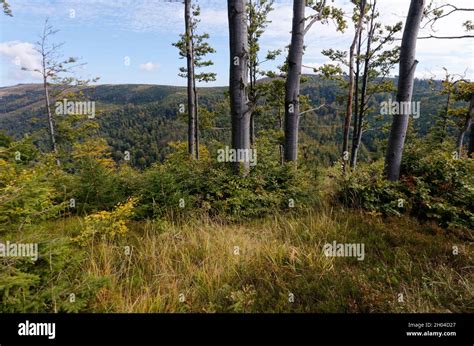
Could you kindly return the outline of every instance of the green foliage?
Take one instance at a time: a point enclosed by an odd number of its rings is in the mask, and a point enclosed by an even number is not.
[[[55,203],[57,193],[52,183],[52,176],[51,171],[55,171],[53,167],[43,164],[38,165],[30,169],[25,168],[21,165],[17,165],[7,161],[0,159],[0,230],[22,229],[23,227],[39,220],[45,220],[59,216],[60,211],[64,208],[64,205]]]
[[[438,149],[433,150],[419,142],[406,147],[402,164],[401,177],[400,182],[389,182],[384,179],[382,161],[360,167],[357,171],[350,174],[345,178],[339,177],[340,188],[338,192],[338,198],[346,205],[388,215],[398,215],[405,213],[415,216],[421,220],[433,220],[441,226],[453,229],[457,228],[474,229],[474,161],[458,159],[456,155]]]
[[[137,174],[132,168],[124,164],[119,169],[110,157],[110,151],[104,140],[98,139],[75,144],[72,154],[74,163],[73,168],[75,173],[68,178],[64,183],[65,197],[67,200],[74,199],[76,205],[71,212],[86,213],[101,210],[108,210],[114,207],[117,203],[125,201],[130,197],[135,186],[136,186]]]
[[[74,238],[75,241],[84,246],[90,244],[91,241],[98,237],[104,239],[110,239],[112,240],[116,238],[122,237],[127,233],[128,229],[125,222],[128,221],[133,214],[133,210],[136,199],[129,199],[126,203],[117,205],[113,211],[109,212],[105,211],[101,211],[97,213],[86,216],[84,220],[84,227],[78,237]]]
[[[317,198],[310,185],[311,177],[304,169],[296,170],[290,166],[279,166],[278,146],[263,137],[257,144],[257,154],[258,165],[245,177],[235,176],[229,163],[217,162],[217,154],[211,156],[205,147],[201,147],[200,161],[189,160],[184,142],[173,145],[176,151],[170,155],[164,163],[155,165],[144,173],[143,185],[140,192],[140,204],[137,208],[143,216],[163,216],[167,213],[175,215],[184,215],[188,213],[205,212],[212,216],[218,216],[227,217],[231,219],[257,217],[273,213],[277,210],[289,209],[289,200],[293,198],[295,210],[309,205],[310,201]]]
[[[197,34],[197,28],[200,21],[199,17],[200,15],[200,9],[199,5],[192,5],[190,29],[192,33],[191,38],[186,34],[180,34],[180,40],[172,45],[179,49],[180,58],[186,58],[188,54],[193,54],[195,70],[199,68],[212,66],[214,63],[210,60],[204,60],[207,55],[217,52],[212,48],[207,41],[210,38],[208,33]],[[195,79],[200,82],[210,82],[216,80],[216,73],[210,72],[202,72],[198,73],[195,71]],[[181,66],[179,76],[187,79],[187,67],[182,67]]]
[[[395,215],[399,215],[405,210],[406,206],[403,201],[401,207],[399,207],[399,200],[406,201],[406,196],[399,191],[399,184],[387,181],[383,175],[383,161],[378,161],[372,164],[360,166],[356,172],[349,173],[347,176],[338,175],[337,177],[340,188],[338,192],[338,199],[345,205],[356,208],[361,208],[372,212]]]
[[[342,177],[337,161],[327,178],[318,174],[321,166],[330,166],[339,156],[341,138],[340,97],[347,86],[347,52],[331,49],[322,51],[333,62],[314,70],[330,80],[315,75],[301,77],[300,164],[281,164],[286,62],[278,72],[263,70],[262,64],[279,56],[281,49],[260,54],[260,42],[275,0],[258,0],[247,3],[249,102],[259,135],[251,147],[257,151],[257,162],[245,176],[233,174],[231,163],[219,162],[217,153],[229,141],[229,102],[225,87],[199,89],[200,161],[190,159],[184,140],[186,121],[177,106],[186,98],[185,88],[147,85],[112,85],[92,86],[69,75],[78,64],[75,58],[62,59],[57,55],[60,45],[42,45],[43,71],[52,100],[95,100],[102,115],[93,121],[84,115],[55,116],[54,120],[61,167],[56,166],[48,141],[42,86],[26,85],[2,89],[2,108],[0,140],[0,233],[2,239],[39,244],[39,259],[0,257],[0,312],[184,311],[271,312],[472,311],[472,252],[470,248],[474,226],[474,161],[454,154],[453,132],[465,128],[470,115],[465,106],[470,99],[474,84],[446,74],[445,82],[415,80],[414,98],[423,103],[423,116],[411,125],[399,182],[386,182],[380,159]],[[355,0],[354,23],[362,14],[364,29],[356,58],[359,86],[366,66],[367,91],[356,86],[355,114],[360,113],[358,125],[365,133],[361,157],[368,160],[379,157],[390,118],[377,119],[379,104],[394,91],[394,79],[387,77],[399,58],[399,48],[393,45],[402,23],[388,26],[376,21],[379,15],[373,5],[360,10]],[[200,11],[199,6],[192,6],[191,37],[182,34],[175,45],[183,59],[193,46],[195,68],[205,68],[214,64],[205,57],[215,50],[208,44],[209,34],[197,33]],[[313,9],[306,19],[308,24],[334,22],[339,32],[347,28],[344,12],[322,0],[307,0],[305,4]],[[366,244],[369,250],[363,263],[353,259],[324,257],[323,244],[333,240]],[[215,73],[200,71],[194,79],[206,82],[215,80]],[[394,298],[400,292],[407,292],[407,304],[397,304]],[[427,144],[415,138],[429,133],[435,143]],[[57,32],[46,22],[44,40]],[[447,103],[429,88],[433,86],[449,97]],[[432,126],[440,104],[444,107],[434,130]],[[6,0],[0,0],[5,14],[12,15]],[[328,195],[335,190],[338,203],[329,203]],[[433,9],[434,21],[443,16],[442,9]],[[454,259],[451,245],[460,244]],[[186,292],[186,302],[179,301],[180,292]],[[468,31],[473,27],[469,20],[463,24]],[[180,68],[180,76],[186,77],[187,68]]]
[[[412,214],[421,219],[434,219],[442,226],[451,228],[462,227],[469,229],[474,229],[474,160],[468,159],[458,159],[456,153],[439,150],[430,150],[424,146],[417,143],[407,149],[402,166],[402,182],[407,189],[406,193],[413,205]]]
[[[471,95],[474,91],[474,83],[467,81],[460,77],[450,74],[446,68],[443,68],[445,72],[445,78],[441,84],[441,90],[437,90],[433,87],[433,91],[437,93],[443,101],[443,105],[436,111],[434,125],[429,134],[433,147],[442,148],[454,138],[453,134],[457,135],[461,131],[467,131],[466,124],[470,118],[468,106]]]
[[[0,158],[9,161],[13,162],[14,161],[17,165],[21,165],[25,166],[36,159],[37,159],[39,152],[38,148],[35,145],[32,136],[25,135],[25,137],[18,141],[15,141],[10,137],[0,133]]]
[[[84,94],[96,101],[96,109],[103,110],[102,115],[96,119],[100,126],[99,133],[111,148],[112,159],[117,163],[123,161],[125,151],[129,151],[131,158],[128,163],[134,167],[143,169],[163,160],[170,153],[169,142],[185,140],[187,121],[179,115],[178,106],[186,97],[185,88],[154,85],[100,85],[83,89]],[[342,142],[341,110],[344,106],[337,97],[343,95],[343,91],[337,83],[314,75],[306,75],[301,87],[301,94],[308,97],[308,109],[318,107],[317,111],[305,113],[300,122],[301,145],[309,148],[306,161],[325,166],[331,165],[340,154],[338,143]],[[0,120],[0,128],[4,129],[8,135],[18,139],[27,134],[47,127],[44,111],[36,108],[43,94],[38,86],[23,86],[24,93],[13,93],[4,97],[6,113]],[[226,88],[199,88],[199,110],[201,114],[201,143],[208,145],[216,140],[223,144],[228,138],[227,132],[230,127],[229,106],[224,94]],[[257,115],[256,124],[257,132],[264,130],[279,129],[284,108],[281,104],[284,93],[284,78],[274,78],[261,80],[257,85],[262,86],[260,107],[262,111]],[[381,101],[386,101],[391,95],[384,93],[376,93],[369,101],[366,128],[371,129],[363,133],[363,144],[360,161],[379,157],[383,149],[381,145],[386,136],[382,129],[390,124],[391,117],[375,118],[376,113],[370,110],[378,110]],[[423,106],[420,118],[413,122],[418,136],[425,136],[430,130],[435,120],[435,115],[439,108],[444,106],[445,100],[430,88],[441,89],[441,82],[415,79],[413,99],[421,102]],[[213,114],[213,120],[211,125],[204,118],[203,107]],[[48,137],[45,131],[41,136],[35,137],[34,142]],[[276,84],[263,88],[267,81]],[[386,79],[393,83],[394,79]],[[395,100],[395,94],[390,97]]]
[[[347,23],[344,17],[344,11],[340,8],[333,6],[329,4],[324,0],[307,0],[306,5],[310,7],[318,13],[314,15],[314,18],[310,17],[311,20],[315,20],[319,21],[324,24],[327,24],[330,20],[334,22],[337,31],[343,32],[347,27]]]
[[[70,240],[63,236],[55,239],[49,235],[46,240],[44,234],[45,230],[37,227],[35,233],[42,232],[43,239],[39,245],[39,259],[34,262],[28,259],[0,259],[0,312],[4,313],[21,312],[37,313],[52,312],[84,312],[91,311],[93,301],[99,289],[108,283],[105,277],[94,277],[83,271],[89,258],[86,253],[71,244]],[[37,241],[33,237],[29,241]]]

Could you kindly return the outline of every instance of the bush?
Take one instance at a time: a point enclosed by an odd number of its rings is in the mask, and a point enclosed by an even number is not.
[[[405,153],[399,182],[389,182],[383,178],[383,162],[379,161],[358,167],[357,171],[339,178],[339,185],[338,198],[344,205],[351,206],[385,214],[399,215],[404,212],[409,213],[421,220],[435,220],[440,226],[448,228],[461,227],[474,230],[474,160],[468,159],[457,159],[449,153],[437,149],[427,153],[426,148],[419,146],[408,146]]]
[[[134,169],[125,164],[118,168],[110,156],[109,148],[104,141],[91,141],[75,145],[72,155],[74,159],[72,169],[75,173],[68,176],[64,184],[63,188],[65,192],[64,197],[68,202],[72,197],[75,201],[75,208],[69,211],[84,214],[101,210],[111,210],[116,204],[127,201],[136,186],[139,179],[138,174]]]
[[[133,213],[134,204],[135,204],[137,200],[131,199],[123,204],[118,204],[112,212],[104,211],[89,215],[85,217],[85,225],[79,236],[73,239],[83,245],[85,245],[98,236],[104,239],[112,240],[117,237],[122,237],[127,233],[128,229],[126,225],[126,221],[129,220]]]
[[[421,146],[409,147],[406,153],[402,168],[401,180],[405,188],[406,193],[412,201],[413,206],[411,213],[421,219],[431,219],[435,220],[444,227],[463,227],[474,229],[474,159],[458,159],[451,153],[440,150],[428,152]]]
[[[136,212],[142,217],[161,217],[166,214],[177,215],[188,215],[194,213],[206,213],[211,216],[219,216],[231,219],[257,217],[273,213],[278,210],[293,208],[301,209],[318,200],[315,192],[312,176],[303,169],[295,169],[290,165],[280,165],[277,159],[271,157],[272,153],[268,142],[262,142],[258,148],[258,164],[252,168],[247,176],[243,177],[233,174],[231,164],[217,162],[217,154],[212,158],[206,147],[201,146],[201,155],[199,161],[190,159],[184,143],[173,144],[174,152],[170,154],[164,163],[156,164],[144,173],[144,181],[139,193],[140,202]]]
[[[43,234],[43,238],[39,244],[39,257],[36,262],[26,258],[6,258],[0,259],[0,313],[24,312],[33,313],[56,312],[83,312],[92,311],[92,305],[100,288],[107,284],[107,278],[93,277],[83,270],[90,257],[83,251],[74,246],[66,236],[53,239],[45,239]]]
[[[64,205],[55,203],[57,193],[51,181],[52,173],[53,169],[44,164],[39,164],[32,168],[26,168],[22,165],[19,165],[0,159],[0,230],[10,230],[13,228],[21,228],[28,225],[34,221],[45,220],[59,216]]]

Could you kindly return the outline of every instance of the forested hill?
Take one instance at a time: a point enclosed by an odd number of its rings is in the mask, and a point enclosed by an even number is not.
[[[118,161],[122,158],[125,151],[130,151],[132,165],[143,168],[158,160],[162,160],[168,151],[168,142],[186,139],[187,127],[187,117],[185,113],[180,113],[180,105],[186,104],[186,87],[155,85],[106,85],[92,86],[82,90],[84,99],[95,101],[96,117],[100,125],[101,135],[106,138],[112,149],[113,158]],[[301,148],[303,157],[314,155],[322,162],[327,164],[337,159],[342,135],[342,127],[345,99],[345,95],[335,81],[328,81],[310,74],[302,85],[302,94],[308,96],[308,102],[303,105],[303,110],[325,105],[314,112],[308,112],[302,116],[300,124],[301,132]],[[44,107],[42,84],[23,84],[15,86],[0,88],[0,130],[17,139],[26,134],[38,133],[38,138],[46,138],[47,125]],[[199,88],[199,105],[202,109],[200,123],[202,142],[206,144],[214,140],[227,141],[230,136],[230,118],[225,86],[224,87]],[[441,83],[424,80],[415,80],[414,101],[420,101],[421,116],[412,123],[422,136],[434,122],[436,115],[443,107],[446,97],[440,97]],[[387,137],[383,130],[390,122],[390,117],[379,117],[380,102],[395,98],[394,95],[380,94],[373,98],[371,112],[368,118],[370,125],[363,138],[362,160],[382,156],[381,148],[382,140]],[[257,138],[258,131],[272,129],[278,130],[280,126],[280,116],[283,110],[268,106],[256,116]]]

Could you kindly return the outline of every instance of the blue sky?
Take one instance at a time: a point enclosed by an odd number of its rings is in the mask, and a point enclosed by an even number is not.
[[[62,49],[64,56],[80,57],[88,64],[77,73],[84,78],[100,76],[100,84],[135,83],[185,85],[185,80],[177,76],[178,69],[185,61],[178,59],[177,49],[171,45],[183,30],[183,6],[180,1],[145,0],[9,0],[14,17],[0,16],[0,86],[14,85],[20,83],[39,82],[38,76],[30,72],[21,71],[21,66],[32,67],[37,66],[39,60],[32,47],[42,29],[46,16],[59,31],[55,37],[55,42],[66,42]],[[474,52],[474,43],[471,39],[451,41],[425,40],[419,41],[417,77],[444,77],[442,67],[447,67],[450,72],[464,75],[468,78],[473,78]],[[228,48],[226,0],[198,0],[202,10],[200,29],[211,34],[211,44],[218,52],[211,57],[216,62],[212,70],[217,73],[217,81],[209,85],[226,85],[228,78]],[[305,66],[318,66],[329,61],[319,52],[328,48],[348,49],[352,34],[351,28],[343,35],[336,32],[332,24],[316,24],[306,36],[307,49],[304,59]],[[282,48],[289,43],[291,22],[291,0],[277,0],[270,18],[272,22],[262,40],[262,50]],[[392,24],[405,18],[409,0],[378,0],[384,23]],[[464,15],[454,15],[437,25],[437,35],[462,34],[460,22],[468,18]],[[348,0],[336,0],[335,4],[342,7],[350,14],[351,8]],[[454,0],[450,2],[466,7],[470,6],[471,0]],[[130,60],[130,66],[124,64],[127,56]],[[265,66],[270,69],[277,63]]]

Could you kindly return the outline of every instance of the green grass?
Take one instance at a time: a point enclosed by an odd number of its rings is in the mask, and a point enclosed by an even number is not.
[[[28,311],[158,312],[449,312],[474,311],[473,248],[462,234],[448,233],[432,224],[422,224],[408,217],[387,218],[351,210],[329,209],[308,212],[302,215],[281,215],[239,224],[231,224],[205,218],[178,222],[153,221],[128,223],[129,230],[125,236],[114,240],[98,238],[83,247],[69,240],[83,228],[83,219],[71,218],[40,224],[2,238],[12,241],[41,241],[40,249],[48,248],[53,257],[45,255],[35,264],[25,264],[26,272],[41,272],[42,283],[31,284],[27,291],[29,299],[37,299],[40,305],[31,305]],[[365,243],[365,259],[359,262],[356,258],[326,257],[322,250],[324,243],[333,242]],[[74,258],[59,254],[59,247],[51,244],[60,244],[68,249],[63,253],[74,253]],[[5,283],[7,273],[0,275],[0,294]],[[75,293],[78,299],[72,304],[68,299],[70,293]],[[59,261],[67,262],[55,269],[51,264]],[[453,246],[458,246],[459,254],[453,255]],[[9,264],[23,269],[20,262]],[[403,302],[399,302],[399,294],[403,294]],[[130,250],[130,255],[125,254],[127,245]],[[295,301],[288,301],[291,293]],[[19,291],[26,296],[24,288]]]

